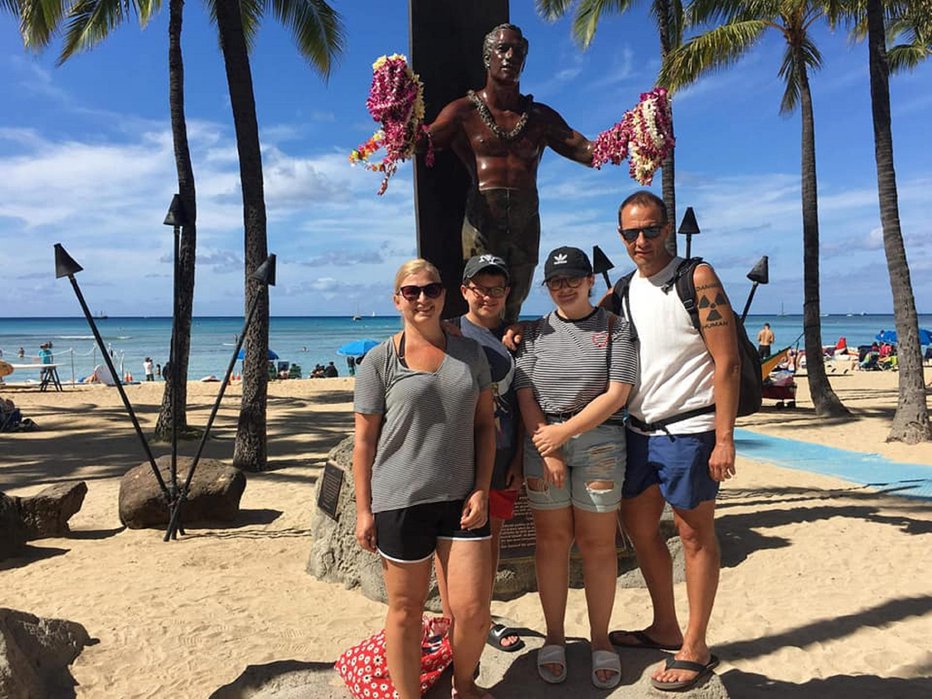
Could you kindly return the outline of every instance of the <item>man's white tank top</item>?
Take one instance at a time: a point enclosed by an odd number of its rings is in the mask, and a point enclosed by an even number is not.
[[[663,270],[650,277],[643,277],[638,270],[633,275],[629,289],[630,310],[639,340],[639,376],[628,405],[629,412],[643,422],[650,423],[710,405],[714,403],[713,387],[714,363],[701,335],[693,326],[689,315],[673,285],[666,294],[661,287],[670,281],[683,258],[675,257]],[[690,434],[714,430],[714,412],[671,423],[666,429],[673,434]]]

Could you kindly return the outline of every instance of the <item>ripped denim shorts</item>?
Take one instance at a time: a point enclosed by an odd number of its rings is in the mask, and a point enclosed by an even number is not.
[[[603,424],[583,434],[572,438],[561,447],[567,467],[567,476],[562,489],[550,484],[541,484],[542,490],[534,490],[529,485],[526,489],[529,506],[533,509],[558,509],[573,506],[579,509],[594,512],[610,512],[617,509],[621,500],[621,489],[624,479],[626,460],[625,427],[617,424]],[[528,435],[525,442],[524,457],[524,479],[543,479],[544,467],[542,458]],[[595,481],[607,481],[612,483],[612,488],[594,489],[587,484]],[[560,420],[547,419],[551,424]]]

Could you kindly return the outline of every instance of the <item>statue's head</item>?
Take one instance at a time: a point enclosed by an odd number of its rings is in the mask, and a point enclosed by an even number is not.
[[[524,37],[520,28],[510,23],[504,23],[495,27],[485,36],[483,44],[483,63],[487,70],[491,67],[493,54],[499,51],[512,49],[518,62],[518,73],[522,70],[529,48],[529,41]],[[503,33],[505,38],[511,40],[503,42]]]

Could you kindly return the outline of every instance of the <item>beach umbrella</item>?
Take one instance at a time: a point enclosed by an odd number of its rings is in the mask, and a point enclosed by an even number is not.
[[[881,330],[874,338],[879,342],[889,344],[897,344],[897,334],[895,331]]]
[[[366,339],[355,340],[343,345],[337,349],[337,354],[345,356],[360,356],[364,355],[380,343],[376,340],[365,338]]]
[[[268,353],[268,360],[275,360],[279,359],[279,355],[275,352],[269,348]],[[237,355],[237,359],[242,361],[245,357],[245,352],[246,352],[245,348],[241,348]]]
[[[919,328],[919,339],[920,345],[932,345],[932,331],[925,329]]]

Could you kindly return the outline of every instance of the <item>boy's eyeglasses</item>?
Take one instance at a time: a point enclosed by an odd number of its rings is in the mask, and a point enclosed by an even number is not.
[[[487,287],[473,283],[467,286],[467,289],[478,295],[495,298],[503,298],[507,292],[508,288],[507,286],[497,286]]]
[[[434,299],[438,298],[444,292],[444,285],[438,282],[434,282],[423,286],[413,285],[407,285],[400,287],[399,292],[407,301],[414,301],[418,300],[422,292],[427,298]]]
[[[618,230],[622,237],[627,242],[634,242],[642,232],[646,239],[655,239],[660,235],[663,229],[662,225],[639,228],[622,229],[619,225]]]

